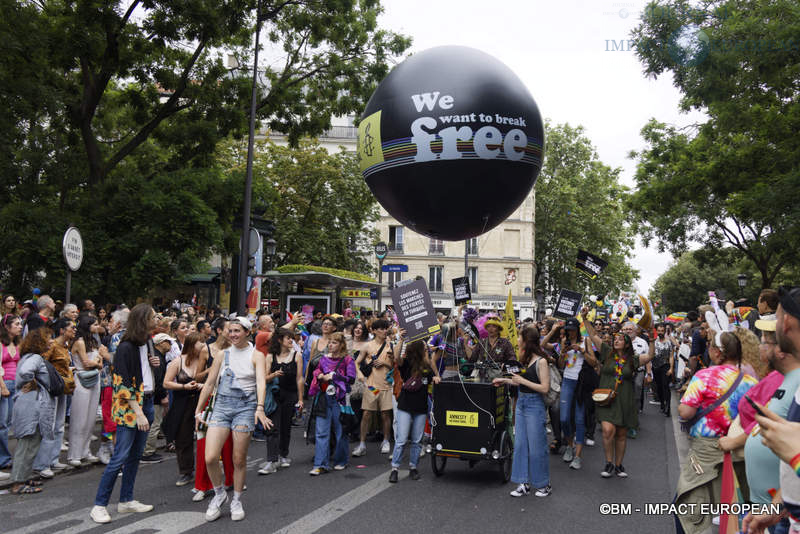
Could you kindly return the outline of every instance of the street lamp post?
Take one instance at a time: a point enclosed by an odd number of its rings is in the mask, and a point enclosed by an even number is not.
[[[272,238],[270,238],[264,242],[265,252],[268,262],[268,271],[271,271],[273,268],[273,259],[275,255],[276,249],[276,241]],[[268,278],[266,279],[268,286],[268,299],[269,303],[268,306],[271,310],[272,285],[273,281]]]
[[[247,314],[247,277],[248,265],[246,259],[248,257],[250,224],[250,218],[253,172],[254,145],[256,113],[258,90],[258,65],[259,45],[261,26],[261,3],[259,0],[257,7],[256,31],[255,38],[250,110],[246,175],[242,216],[241,243],[240,247],[237,298],[237,314],[242,316]]]
[[[743,297],[744,289],[746,287],[748,280],[748,278],[746,274],[739,274],[737,277],[738,285],[740,289],[740,297]]]
[[[541,320],[541,315],[540,315],[544,300],[544,292],[540,289],[535,289],[535,299],[537,304],[536,313],[536,321]]]

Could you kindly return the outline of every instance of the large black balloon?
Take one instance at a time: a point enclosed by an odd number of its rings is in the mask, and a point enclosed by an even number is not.
[[[359,154],[364,178],[380,204],[396,219],[419,234],[443,240],[461,240],[479,235],[498,225],[517,209],[532,189],[541,167],[544,136],[542,119],[536,103],[523,83],[509,68],[493,57],[476,49],[458,46],[442,46],[416,54],[394,68],[380,84],[368,102],[359,127]]]

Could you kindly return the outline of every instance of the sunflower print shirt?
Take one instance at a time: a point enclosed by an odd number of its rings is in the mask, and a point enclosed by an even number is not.
[[[132,388],[124,385],[122,376],[115,372],[112,379],[113,383],[114,393],[112,403],[112,415],[113,419],[116,424],[136,428],[136,413],[129,407],[128,400],[132,398],[141,406],[144,394],[144,385],[140,381],[137,385],[136,377],[132,377]]]

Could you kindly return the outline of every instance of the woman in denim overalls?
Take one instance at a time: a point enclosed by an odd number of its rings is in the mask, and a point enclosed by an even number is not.
[[[196,415],[198,421],[206,402],[216,384],[216,394],[213,411],[209,418],[206,436],[205,459],[208,474],[214,486],[215,495],[209,504],[206,514],[206,521],[216,520],[221,514],[221,508],[228,498],[218,460],[224,444],[231,431],[233,435],[234,493],[231,505],[231,518],[235,521],[243,519],[245,515],[241,502],[241,495],[245,482],[247,452],[256,423],[260,422],[267,430],[273,425],[265,414],[266,378],[265,355],[254,349],[247,336],[252,326],[249,320],[240,316],[229,323],[228,335],[232,344],[230,348],[224,351],[224,356],[216,358],[198,400]]]

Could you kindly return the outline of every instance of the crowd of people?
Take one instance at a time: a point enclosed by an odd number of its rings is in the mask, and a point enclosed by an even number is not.
[[[147,512],[153,507],[133,499],[138,464],[163,461],[156,445],[160,435],[177,458],[176,486],[193,485],[193,502],[208,499],[206,520],[216,520],[230,497],[230,519],[243,520],[248,449],[264,441],[267,461],[257,471],[263,476],[291,466],[291,428],[304,423],[306,440],[315,445],[311,476],[347,469],[351,457],[366,455],[368,436],[378,436],[381,454],[391,455],[390,483],[395,483],[406,450],[411,481],[421,478],[418,469],[435,384],[476,374],[471,364],[489,359],[495,365],[487,379],[512,390],[515,438],[511,478],[516,485],[511,497],[551,495],[550,455],[557,456],[573,470],[583,469],[583,448],[594,446],[598,425],[606,462],[597,473],[605,478],[630,476],[623,463],[629,439],[636,439],[645,402],[658,406],[664,417],[673,418],[672,402],[677,401],[677,415],[691,442],[676,491],[675,502],[719,501],[723,455],[730,451],[745,499],[754,503],[783,502],[786,513],[746,517],[745,526],[753,531],[787,532],[800,503],[796,471],[800,459],[800,308],[800,289],[764,290],[758,301],[759,320],[744,323],[714,300],[688,313],[682,323],[662,323],[641,328],[634,316],[602,321],[586,308],[576,318],[519,321],[516,350],[500,317],[462,307],[451,318],[439,313],[440,333],[428,339],[409,342],[391,313],[307,316],[299,311],[285,322],[275,313],[259,312],[254,325],[249,318],[221,315],[217,310],[155,309],[149,305],[97,307],[89,300],[61,307],[47,294],[19,306],[12,295],[3,296],[1,330],[3,379],[0,383],[0,468],[12,467],[11,473],[0,472],[0,481],[11,479],[11,494],[39,494],[46,479],[67,468],[105,463],[91,515],[98,524],[112,521],[106,507],[121,472],[120,512]],[[685,514],[675,518],[678,532],[702,532],[714,518]],[[97,414],[102,414],[100,437],[94,437]],[[94,439],[100,439],[97,456],[89,448]],[[9,428],[17,442],[11,454]]]

